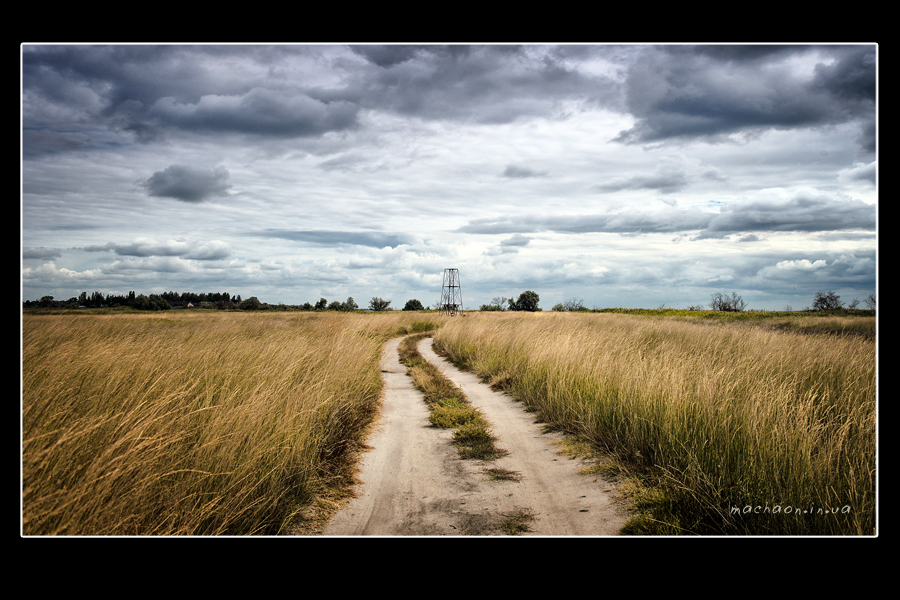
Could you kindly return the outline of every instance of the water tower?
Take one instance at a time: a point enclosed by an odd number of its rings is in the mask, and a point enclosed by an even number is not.
[[[462,301],[460,283],[458,269],[454,268],[448,268],[444,270],[441,298],[439,303],[440,311],[449,315],[453,316],[463,308]]]

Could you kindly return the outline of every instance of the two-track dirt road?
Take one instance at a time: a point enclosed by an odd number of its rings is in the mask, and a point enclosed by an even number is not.
[[[562,436],[544,432],[520,404],[504,394],[493,391],[471,374],[460,371],[432,351],[430,337],[419,343],[419,352],[464,391],[470,402],[484,414],[498,439],[497,446],[509,454],[489,463],[459,459],[450,431],[429,426],[428,409],[420,392],[415,389],[397,355],[400,338],[386,344],[381,364],[386,384],[382,414],[368,443],[373,449],[364,455],[356,497],[340,510],[322,532],[326,535],[343,536],[380,535],[384,536],[503,535],[502,522],[515,522],[516,517],[528,517],[526,535],[563,536],[616,535],[627,517],[614,499],[612,486],[593,474],[581,474],[581,462],[558,454],[554,442]],[[515,476],[495,481],[488,477],[490,467]]]

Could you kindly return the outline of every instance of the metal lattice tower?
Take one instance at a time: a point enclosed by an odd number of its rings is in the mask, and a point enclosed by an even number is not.
[[[441,313],[446,313],[452,316],[463,309],[460,283],[458,269],[454,268],[444,269],[442,291],[439,305]]]

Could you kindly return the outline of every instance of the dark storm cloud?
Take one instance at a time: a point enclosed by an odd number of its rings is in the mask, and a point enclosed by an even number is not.
[[[516,234],[509,238],[501,241],[500,245],[504,247],[524,247],[530,243],[531,239],[526,236],[520,234]]]
[[[384,68],[388,68],[412,59],[421,46],[413,46],[393,45],[385,46],[381,45],[369,46],[359,46],[355,45],[349,47],[353,52],[365,58],[370,62]]]
[[[855,107],[851,104],[844,108],[851,110],[867,111],[869,106],[873,106],[876,98],[876,59],[874,46],[851,47],[837,49],[835,53],[835,60],[829,64],[820,63],[816,65],[812,86],[826,91],[835,97],[841,98],[851,102],[860,102],[859,106]]]
[[[180,103],[173,97],[159,98],[147,112],[150,116],[169,126],[195,131],[234,132],[267,136],[290,137],[307,137],[356,127],[359,107],[353,103],[340,101],[324,102],[301,93],[289,94],[274,90],[255,88],[243,94],[230,96],[214,95],[204,95],[195,103]]]
[[[216,133],[241,133],[267,137],[310,136],[357,127],[357,105],[326,90],[321,94],[286,76],[277,61],[319,52],[314,48],[270,46],[114,46],[24,46],[22,57],[23,129],[32,132],[25,142],[25,152],[64,150],[74,144],[85,145],[100,130],[132,134],[140,142],[157,141],[176,131]]]
[[[860,229],[874,230],[876,225],[876,207],[860,201],[849,199],[835,199],[807,192],[802,192],[786,200],[780,198],[762,199],[726,204],[718,215],[713,218],[706,229],[701,233],[701,237],[716,237],[745,232],[815,232]]]
[[[858,163],[851,168],[842,173],[843,176],[850,180],[869,181],[872,185],[876,185],[877,169],[877,163],[873,161],[874,162],[868,164]]]
[[[425,119],[458,120],[480,123],[509,123],[522,116],[549,115],[565,100],[612,103],[617,102],[619,95],[618,86],[608,77],[590,76],[566,65],[566,48],[541,48],[543,52],[534,52],[519,46],[453,46],[393,47],[367,47],[353,50],[379,66],[358,87],[361,102],[367,107]]]
[[[79,148],[107,147],[138,141],[146,144],[181,134],[239,134],[272,138],[311,137],[359,129],[361,109],[371,109],[420,118],[485,123],[509,123],[523,116],[566,114],[568,102],[622,107],[621,85],[612,78],[577,70],[569,59],[613,55],[617,51],[603,47],[437,46],[352,46],[349,50],[367,62],[352,61],[348,49],[329,46],[29,46],[23,48],[22,69],[24,152],[29,155]],[[320,66],[323,77],[313,80],[293,75],[292,63],[300,60]]]
[[[626,234],[643,233],[670,233],[703,229],[707,227],[713,215],[696,211],[690,211],[673,208],[665,208],[651,213],[634,211],[587,215],[549,216],[525,216],[512,218],[490,219],[477,219],[460,228],[459,232],[470,233],[493,234],[550,231],[564,233],[584,233],[601,232]]]
[[[142,143],[161,139],[174,132],[236,133],[272,137],[306,137],[357,129],[361,109],[376,109],[419,118],[505,124],[523,116],[566,115],[568,101],[630,113],[637,119],[634,128],[619,133],[618,141],[642,143],[671,139],[714,138],[723,134],[772,128],[811,127],[860,120],[860,144],[874,148],[875,46],[658,46],[654,47],[489,45],[361,46],[158,46],[117,45],[111,46],[24,46],[22,58],[23,119],[26,153],[59,151],[96,142],[97,128],[132,135]],[[291,76],[291,63],[305,58],[340,76],[311,82]],[[574,68],[573,64],[597,59],[612,67],[604,75]],[[797,73],[796,59],[816,52],[820,58],[803,73]],[[351,52],[366,62],[350,60]]]
[[[201,202],[213,196],[227,196],[229,172],[223,167],[218,167],[211,169],[199,169],[181,165],[172,165],[161,171],[156,172],[149,178],[137,183],[147,189],[150,196],[159,197],[168,197],[187,202]]]
[[[531,238],[518,233],[515,233],[512,237],[505,239],[500,242],[499,246],[491,248],[484,252],[483,254],[491,256],[506,254],[513,254],[519,252],[519,249],[526,246],[530,243]]]
[[[248,235],[263,237],[276,238],[327,246],[357,245],[378,248],[390,247],[394,248],[401,245],[409,244],[410,240],[403,236],[386,234],[375,232],[365,232],[322,230],[296,230],[268,229]]]
[[[684,173],[673,170],[667,170],[648,176],[636,176],[625,178],[615,178],[603,184],[596,186],[597,190],[605,193],[626,190],[636,190],[645,189],[657,191],[664,194],[676,192],[684,188],[687,183],[687,178]]]
[[[565,233],[579,233],[600,232],[628,235],[654,233],[682,233],[699,232],[697,239],[723,237],[736,234],[776,232],[821,232],[860,229],[875,230],[876,210],[874,206],[857,200],[827,197],[809,192],[801,192],[787,199],[777,196],[737,201],[723,205],[718,213],[666,206],[657,210],[632,210],[590,215],[548,216],[528,216],[494,219],[477,219],[460,228],[459,232],[489,234],[550,231]],[[749,236],[742,241],[752,241]]]
[[[877,125],[875,119],[871,119],[870,121],[864,124],[858,137],[857,142],[863,150],[870,153],[876,153],[877,137]]]
[[[60,250],[55,248],[37,247],[39,248],[23,248],[22,253],[22,259],[48,259],[59,258],[61,254]]]
[[[704,55],[712,57],[720,61],[731,61],[744,63],[749,62],[757,62],[790,55],[796,51],[796,46],[772,44],[748,45],[724,45],[674,46],[669,46],[665,48],[668,53],[674,55]]]
[[[861,289],[875,289],[877,273],[877,257],[874,251],[856,251],[851,252],[796,252],[780,256],[758,257],[752,268],[747,268],[746,277],[761,289],[781,290],[788,284],[795,290],[804,290],[810,293],[814,290],[821,291],[856,285]],[[849,301],[851,298],[841,298]]]
[[[523,178],[544,177],[547,173],[544,171],[538,171],[525,167],[519,167],[515,165],[508,165],[505,169],[502,175],[503,177],[512,178]]]
[[[31,158],[46,154],[83,149],[88,138],[83,134],[75,132],[22,129],[22,148],[24,156]]]
[[[143,258],[156,257],[178,257],[195,260],[219,260],[229,257],[231,253],[230,248],[226,243],[219,241],[212,241],[201,244],[191,243],[181,239],[160,242],[149,238],[140,238],[128,243],[117,243],[111,242],[101,245],[90,245],[81,249],[90,252],[101,252],[112,251],[117,255]]]
[[[629,143],[657,142],[672,139],[711,138],[736,132],[830,125],[858,120],[863,134],[862,140],[869,148],[868,132],[875,119],[875,46],[749,46],[666,46],[646,49],[629,69],[626,87],[628,111],[638,119],[633,128],[620,133],[616,140]],[[818,52],[820,61],[806,73],[797,73],[797,66],[788,61]]]

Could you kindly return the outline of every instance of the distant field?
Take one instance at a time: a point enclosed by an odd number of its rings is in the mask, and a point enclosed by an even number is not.
[[[876,381],[875,318],[866,316],[720,315],[615,314],[611,313],[484,313],[451,320],[436,333],[437,345],[455,361],[523,400],[547,422],[579,436],[618,458],[619,470],[647,486],[633,498],[644,514],[630,523],[628,533],[787,535],[872,535],[875,529]]]
[[[379,363],[383,342],[396,335],[425,328],[439,316],[404,313],[360,314],[197,312],[98,315],[84,312],[68,314],[23,316],[22,379],[22,419],[23,533],[27,535],[278,534],[289,528],[295,514],[337,475],[347,449],[370,420],[382,387]]]

